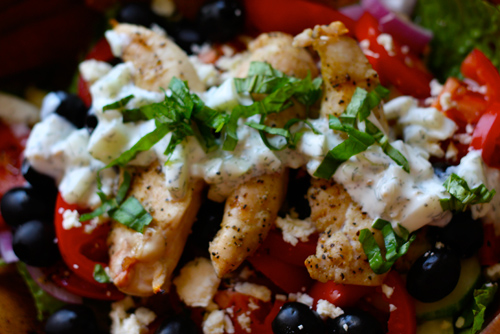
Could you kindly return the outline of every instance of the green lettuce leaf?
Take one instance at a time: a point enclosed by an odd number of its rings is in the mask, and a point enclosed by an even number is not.
[[[460,66],[463,60],[474,47],[479,48],[492,62],[500,71],[500,7],[482,0],[418,0],[413,20],[418,24],[433,31],[434,37],[430,44],[431,50],[427,58],[427,63],[430,69],[442,83],[450,76],[460,77]]]
[[[20,274],[27,285],[34,299],[37,312],[37,317],[39,321],[43,321],[47,317],[65,305],[63,302],[53,297],[44,291],[33,279],[27,270],[26,266],[23,262],[19,261],[17,264],[17,268]]]

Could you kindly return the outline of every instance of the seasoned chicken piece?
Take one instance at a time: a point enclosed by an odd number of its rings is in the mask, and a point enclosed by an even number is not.
[[[255,61],[266,62],[275,68],[288,75],[300,78],[305,78],[310,73],[312,78],[318,77],[318,69],[311,55],[306,49],[292,46],[293,41],[293,37],[289,34],[278,32],[260,34],[256,39],[249,44],[248,48],[251,54],[245,63],[241,65],[238,71],[238,77],[246,77],[251,62]]]
[[[119,24],[113,28],[118,35],[127,36],[123,39],[128,39],[129,43],[124,46],[122,55],[123,61],[131,61],[134,65],[138,72],[135,83],[138,86],[144,89],[155,91],[160,91],[160,88],[167,89],[170,81],[174,77],[187,81],[189,85],[190,90],[197,92],[202,92],[205,88],[204,84],[199,78],[193,66],[190,62],[185,52],[172,41],[165,37],[144,27],[128,24]]]
[[[234,270],[250,255],[256,250],[266,237],[277,216],[278,211],[285,197],[288,177],[288,173],[285,171],[277,173],[262,175],[252,179],[238,187],[226,200],[225,211],[220,229],[209,247],[212,262],[219,278]]]
[[[305,263],[312,278],[323,282],[332,280],[338,283],[365,285],[380,285],[385,275],[376,275],[369,266],[367,258],[359,241],[359,230],[366,228],[372,230],[377,241],[382,242],[380,232],[371,228],[373,217],[368,217],[352,199],[342,186],[332,181],[320,180],[313,180],[311,187],[308,192],[311,209],[311,219],[322,233],[318,242],[316,254],[308,257]],[[323,117],[330,115],[338,116],[343,113],[350,102],[357,86],[369,90],[379,83],[377,74],[372,68],[356,41],[346,35],[348,31],[341,22],[334,22],[327,26],[317,26],[313,29],[307,29],[295,38],[294,45],[303,46],[312,46],[318,53],[321,59],[321,71],[324,82],[324,89],[320,112]],[[388,127],[387,122],[378,108],[373,111],[380,126],[386,131]]]
[[[295,37],[294,45],[299,46],[312,46],[318,53],[321,59],[321,72],[324,82],[324,89],[320,113],[322,116],[333,115],[337,116],[341,114],[350,102],[356,87],[360,87],[368,90],[375,87],[379,82],[377,73],[374,71],[355,40],[347,36],[348,30],[341,22],[334,22],[327,26],[317,26],[313,29],[308,29],[299,35]]]
[[[138,168],[133,176],[129,196],[135,196],[152,216],[154,220],[145,229],[143,235],[117,222],[113,222],[112,230],[108,238],[110,257],[110,276],[116,286],[122,291],[128,294],[138,296],[148,296],[163,290],[169,289],[171,275],[178,262],[200,205],[202,198],[203,181],[193,182],[186,195],[181,201],[171,201],[167,200],[168,191],[165,185],[165,178],[161,170],[161,166],[157,164],[146,168]]]
[[[383,243],[383,238],[380,232],[371,228],[373,221],[357,204],[353,202],[349,195],[342,186],[332,181],[314,179],[308,192],[308,196],[311,209],[311,220],[317,224],[318,230],[322,232],[318,241],[315,255],[311,255],[306,259],[305,263],[311,277],[322,282],[332,280],[337,283],[364,285],[381,285],[385,275],[376,275],[370,267],[367,258],[359,241],[359,230],[366,228],[371,229],[378,243]]]
[[[227,199],[221,228],[210,245],[209,249],[213,264],[219,277],[237,268],[246,258],[254,252],[265,238],[276,218],[285,196],[289,173],[285,170],[274,174],[258,176],[239,186]],[[249,47],[251,54],[247,63],[243,64],[239,70],[240,76],[246,76],[251,61],[267,62],[272,66],[288,75],[304,78],[310,73],[313,78],[319,74],[312,56],[305,49],[292,47],[293,37],[283,33],[269,33],[260,35]],[[283,127],[290,118],[306,118],[306,109],[301,104],[295,104],[294,106],[278,114],[271,114],[266,117],[266,125],[271,126]]]

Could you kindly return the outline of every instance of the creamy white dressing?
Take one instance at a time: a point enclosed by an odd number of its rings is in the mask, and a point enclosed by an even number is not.
[[[397,120],[397,124],[395,130],[400,132],[403,136],[404,142],[412,146],[421,148],[433,156],[440,157],[444,157],[445,153],[440,146],[441,142],[453,136],[457,129],[456,124],[450,119],[446,117],[443,113],[432,107],[424,108],[418,106],[418,101],[412,97],[406,96],[402,96],[392,100],[385,104],[384,109],[385,114],[388,120]]]
[[[348,193],[371,217],[389,220],[395,227],[399,223],[411,232],[427,224],[444,225],[451,219],[451,212],[443,212],[438,200],[449,196],[442,185],[445,180],[435,175],[429,160],[430,155],[443,156],[439,142],[452,136],[456,129],[455,124],[433,108],[419,108],[416,100],[410,97],[402,97],[385,104],[385,115],[390,119],[395,119],[406,143],[397,140],[392,144],[408,159],[411,173],[407,173],[376,145],[350,159],[339,167],[334,176],[335,181],[343,184]],[[87,205],[94,204],[91,192],[95,192],[95,172],[129,149],[145,135],[155,129],[154,121],[124,123],[121,113],[115,110],[103,111],[104,106],[130,95],[134,95],[125,108],[136,108],[149,103],[162,101],[165,96],[161,93],[146,91],[134,85],[135,70],[132,63],[123,63],[104,73],[91,87],[93,111],[100,122],[90,137],[85,130],[77,130],[71,124],[55,114],[50,114],[35,127],[28,143],[27,155],[35,168],[56,178],[65,199],[71,203],[88,201]],[[331,130],[326,118],[308,120],[321,134],[315,134],[306,124],[298,123],[291,128],[293,132],[300,131],[305,132],[295,150],[272,151],[263,142],[257,130],[245,125],[246,121],[260,122],[260,114],[245,120],[240,118],[237,132],[239,141],[234,151],[225,151],[221,149],[206,153],[194,137],[190,137],[176,147],[169,161],[163,154],[170,140],[170,135],[165,136],[150,150],[139,154],[129,165],[146,166],[158,159],[162,167],[168,192],[167,197],[178,199],[184,196],[191,178],[202,179],[209,185],[208,198],[222,202],[238,185],[255,176],[280,171],[284,168],[305,168],[312,176],[328,151],[345,140],[345,135]],[[218,87],[214,87],[200,97],[212,108],[228,112],[238,104],[249,105],[252,101],[249,96],[237,93],[231,77]],[[484,183],[491,189],[500,184],[500,173],[485,172],[480,156],[471,154],[462,161],[456,172],[464,175],[469,184]],[[475,216],[498,218],[498,198],[491,204],[473,207]],[[110,192],[117,175],[102,175]],[[274,146],[282,146],[284,138],[276,136],[270,140]],[[387,132],[373,113],[369,117],[383,132]],[[111,168],[105,173],[114,173]]]

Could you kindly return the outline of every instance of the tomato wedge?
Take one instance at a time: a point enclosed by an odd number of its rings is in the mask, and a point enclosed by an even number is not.
[[[307,293],[314,299],[315,306],[320,299],[325,300],[339,307],[348,307],[353,306],[364,296],[369,293],[374,291],[374,287],[354,285],[339,284],[332,281],[329,281],[325,283],[319,282],[315,282]]]
[[[100,61],[108,62],[112,61],[115,57],[112,53],[111,48],[105,37],[100,39],[88,53],[85,58],[86,60],[93,59]],[[77,88],[79,97],[81,98],[87,107],[90,107],[92,103],[92,100],[90,92],[90,86],[88,82],[83,79],[80,74],[78,78]]]
[[[481,117],[473,133],[471,145],[474,148],[478,150],[482,150],[482,156],[483,160],[489,167],[500,168],[500,154],[499,156],[500,148],[500,102],[494,102]]]
[[[349,31],[354,31],[355,21],[336,10],[325,5],[303,0],[245,0],[244,3],[248,21],[260,32],[267,32],[280,31],[295,35],[307,28],[312,28],[316,25],[321,24],[325,25],[335,21],[342,21]]]
[[[86,233],[84,228],[86,223],[82,223],[82,227],[76,227],[66,230],[63,226],[63,214],[65,210],[79,210],[78,205],[71,205],[65,202],[59,193],[56,204],[55,221],[56,236],[58,240],[58,245],[63,259],[69,269],[82,279],[93,284],[101,284],[96,282],[93,276],[94,269],[97,264],[99,264],[106,268],[108,261],[106,239],[109,232],[109,225],[100,225],[95,230],[90,233]]]
[[[379,21],[369,13],[365,12],[358,21],[355,28],[355,35],[359,42],[367,41],[367,46],[364,50],[366,56],[370,63],[378,74],[383,85],[392,84],[403,94],[413,96],[417,98],[426,98],[430,96],[430,82],[433,77],[425,68],[419,57],[410,53],[412,52],[405,52],[397,41],[392,38],[393,50],[388,51],[383,45],[379,44],[379,38],[382,34],[379,28]]]
[[[378,288],[380,293],[382,293],[383,297],[390,305],[394,305],[395,309],[390,312],[388,323],[388,334],[416,334],[416,318],[414,302],[406,290],[405,284],[397,272],[392,269],[386,277],[383,283],[392,289],[392,293],[388,296],[382,292],[380,287]]]
[[[497,69],[485,55],[480,50],[476,48],[465,58],[461,65],[461,71],[464,76],[473,80],[482,85],[486,85],[486,97],[488,101],[500,101],[500,74]]]

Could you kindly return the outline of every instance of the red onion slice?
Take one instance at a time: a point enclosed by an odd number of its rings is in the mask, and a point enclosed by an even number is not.
[[[11,263],[16,262],[19,260],[18,259],[14,252],[12,248],[12,233],[9,231],[3,231],[1,232],[0,233],[0,254],[3,259],[6,263]]]
[[[381,1],[382,0],[362,0],[361,3],[361,7],[363,8],[379,20],[385,16],[392,13],[391,12]]]
[[[392,12],[387,8],[381,0],[362,0],[361,3],[362,8],[371,13],[374,17],[378,19],[380,26],[382,32],[387,33],[391,35],[404,46],[405,45],[409,47],[411,51],[417,54],[421,54],[433,36],[432,32],[417,25],[407,19]]]
[[[396,14],[392,13],[379,20],[383,31],[391,34],[396,40],[400,41],[403,45],[407,45],[410,49],[418,54],[422,53],[431,40],[433,36],[432,32],[419,26]]]
[[[74,294],[58,286],[54,283],[46,278],[42,270],[39,268],[26,265],[28,271],[35,282],[46,292],[51,295],[55,298],[64,302],[74,304],[81,304],[83,301],[82,297]]]
[[[348,17],[352,18],[354,20],[358,20],[362,15],[365,11],[365,10],[362,6],[358,4],[353,4],[355,5],[351,5],[343,7],[339,9],[340,12]]]

